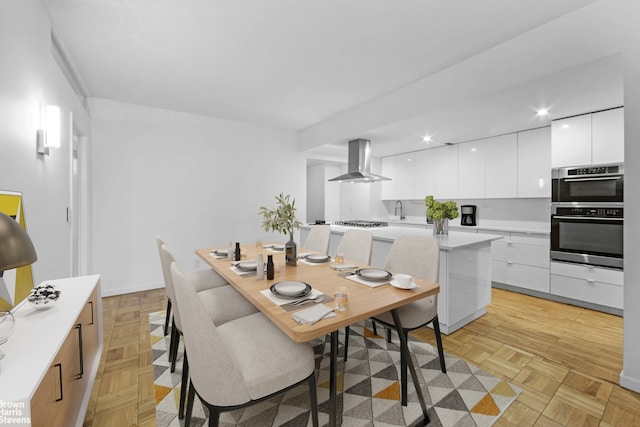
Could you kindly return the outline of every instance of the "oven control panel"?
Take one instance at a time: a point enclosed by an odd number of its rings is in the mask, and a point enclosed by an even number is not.
[[[623,208],[619,207],[555,207],[554,212],[555,215],[570,216],[591,217],[612,218],[623,218]]]

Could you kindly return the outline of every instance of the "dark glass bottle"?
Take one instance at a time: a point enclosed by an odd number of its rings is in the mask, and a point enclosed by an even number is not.
[[[241,259],[241,254],[240,243],[238,242],[236,242],[235,247],[235,261],[240,261]]]
[[[274,270],[273,255],[268,255],[267,266],[267,280],[273,280],[274,278]]]

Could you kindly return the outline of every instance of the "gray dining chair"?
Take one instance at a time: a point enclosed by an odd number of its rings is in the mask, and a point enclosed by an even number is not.
[[[372,246],[372,233],[367,230],[362,230],[350,229],[345,231],[338,245],[336,252],[341,254],[344,256],[345,262],[352,262],[369,265],[371,260]],[[345,327],[344,352],[344,360],[347,361],[350,326]]]
[[[329,250],[330,236],[331,230],[330,226],[326,225],[312,225],[310,229],[309,233],[302,247],[306,250],[317,252],[323,254],[328,254]]]
[[[180,273],[187,279],[206,309],[210,319],[220,325],[233,320],[256,313],[257,309],[230,285],[217,287],[198,291],[195,285],[198,275]],[[180,311],[177,306],[174,306],[173,319],[168,356],[171,363],[170,372],[175,372],[179,342],[183,332]],[[171,253],[166,245],[162,245],[160,251],[163,270],[167,270],[168,276],[165,282],[168,293],[175,302],[175,287],[171,273],[171,264],[176,270],[180,270]],[[183,356],[182,383],[182,392],[180,396],[179,419],[183,419],[187,383],[189,368],[185,349]]]
[[[201,299],[174,262],[171,267],[178,307],[181,314],[185,346],[189,359],[190,380],[185,425],[190,425],[195,393],[209,411],[209,427],[218,426],[220,413],[243,408],[268,399],[305,383],[309,386],[311,412],[313,427],[318,426],[314,352],[310,344],[294,342],[260,312],[218,325],[210,318]]]
[[[394,242],[391,247],[385,263],[385,269],[397,273],[403,273],[432,282],[439,282],[439,256],[440,252],[438,241],[432,237],[403,235],[398,237]],[[446,374],[446,368],[437,312],[437,294],[397,308],[398,313],[404,335],[408,338],[408,332],[429,324],[433,325],[437,346],[441,371]],[[401,371],[402,405],[407,406],[407,362],[402,351],[401,353]],[[373,320],[382,324],[389,329],[395,329],[395,324],[391,312],[386,312],[372,318]]]
[[[201,269],[190,272],[191,280],[198,291],[216,287],[223,286],[228,284],[221,276],[211,269]],[[164,329],[164,336],[168,335],[172,309],[172,301],[167,291],[167,306]],[[160,235],[156,235],[156,243],[162,263],[162,258],[160,252],[161,247],[166,243]],[[163,266],[163,278],[166,286],[167,281],[171,279],[169,274],[168,265],[165,269]]]

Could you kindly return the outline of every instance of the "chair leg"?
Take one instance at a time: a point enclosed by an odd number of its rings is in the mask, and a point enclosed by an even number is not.
[[[175,321],[172,321],[172,324],[170,334],[170,339],[168,357],[169,362],[172,362],[173,358],[173,349],[175,341],[179,338],[176,337],[177,333],[177,329],[175,325]]]
[[[347,361],[348,351],[348,347],[350,331],[350,327],[346,325],[345,329],[344,348],[344,359],[345,363]]]
[[[437,314],[433,321],[434,332],[436,340],[439,355],[439,359],[442,373],[446,373],[446,367],[445,362],[442,342],[439,324]]]
[[[170,321],[172,304],[170,299],[168,297],[167,299],[167,303],[166,316],[164,328],[164,336],[167,336],[168,334],[169,323]]]
[[[211,409],[209,409],[209,421],[208,426],[211,427],[218,427],[219,423],[219,419],[220,413]]]
[[[405,357],[404,352],[401,351],[401,402],[402,406],[407,406],[408,396],[408,378],[407,374],[408,370],[407,361]],[[408,338],[408,333],[405,329],[403,332],[405,336],[405,340],[409,339]]]
[[[377,335],[377,329],[375,321],[372,320],[372,324],[373,334],[376,335]]]
[[[180,339],[180,332],[176,331],[175,338],[173,341],[171,351],[172,352],[171,367],[170,371],[171,373],[175,372],[177,357],[178,350]]]
[[[318,414],[317,397],[316,390],[316,386],[315,373],[310,376],[309,383],[310,402],[313,427],[319,427]]]
[[[195,390],[193,385],[191,381],[189,381],[188,394],[187,402],[187,406],[184,425],[185,427],[189,427],[191,422],[192,415],[195,395]],[[211,410],[210,412],[210,418],[211,416]]]
[[[387,334],[387,342],[390,343],[392,342],[391,337],[391,329],[385,327]]]
[[[181,389],[179,403],[179,409],[178,418],[183,420],[184,416],[186,396],[188,391],[188,379],[189,369],[186,348],[183,357],[183,369],[181,383]]]

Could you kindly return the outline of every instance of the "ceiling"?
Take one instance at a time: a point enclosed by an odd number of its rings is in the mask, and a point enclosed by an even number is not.
[[[86,95],[167,109],[213,116],[298,131],[301,148],[320,157],[341,155],[349,139],[360,137],[371,139],[373,156],[382,156],[429,147],[420,141],[425,134],[433,135],[433,146],[548,125],[555,118],[622,105],[622,63],[618,47],[620,35],[608,24],[611,0],[458,0],[454,1],[408,0],[393,2],[386,0],[313,0],[181,0],[132,1],[128,0],[44,0],[51,13],[53,32],[80,80]],[[536,107],[550,107],[550,117],[535,118]]]

